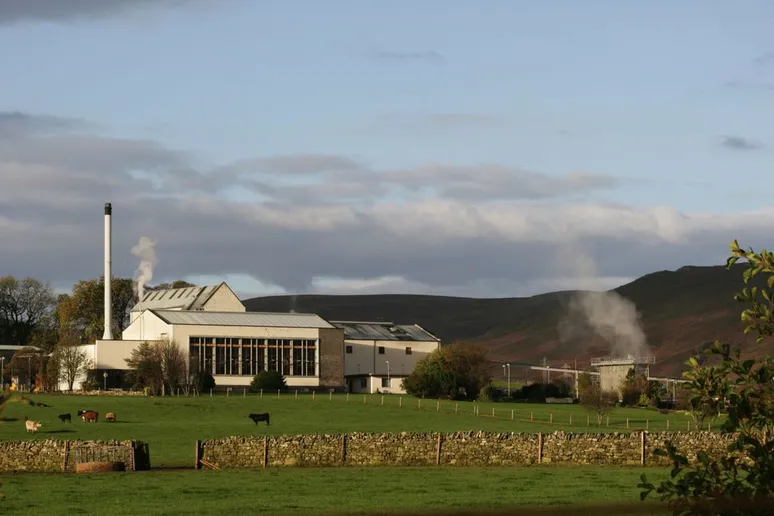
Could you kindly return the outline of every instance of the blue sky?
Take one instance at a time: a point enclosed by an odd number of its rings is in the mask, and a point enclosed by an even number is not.
[[[526,170],[550,179],[574,173],[616,178],[616,187],[566,189],[561,195],[511,196],[506,199],[461,198],[450,193],[429,197],[483,213],[505,203],[514,221],[536,201],[543,210],[570,205],[623,206],[652,221],[665,211],[707,229],[681,230],[681,252],[667,255],[658,250],[627,271],[596,256],[595,276],[609,278],[610,286],[650,271],[701,262],[720,263],[730,239],[743,234],[756,246],[765,245],[766,232],[748,228],[743,211],[768,209],[772,191],[755,180],[771,173],[774,101],[774,3],[767,1],[710,2],[520,1],[301,1],[197,0],[170,7],[142,0],[87,0],[46,8],[54,0],[37,0],[38,7],[0,6],[0,113],[12,114],[68,121],[67,134],[147,145],[182,155],[173,165],[210,176],[225,168],[269,156],[338,156],[357,161],[363,175],[402,170],[410,185],[421,168],[426,181],[420,186],[363,192],[334,206],[349,211],[336,223],[349,224],[347,217],[391,213],[403,204],[427,214],[424,194],[443,182],[450,167],[463,167],[469,176],[490,177],[480,167]],[[457,250],[466,247],[463,221],[455,225],[455,241],[442,240],[422,258],[406,257],[406,246],[373,267],[338,268],[345,251],[309,246],[329,267],[312,260],[295,263],[311,281],[294,283],[291,272],[213,259],[177,269],[168,265],[192,254],[188,244],[158,236],[158,274],[165,279],[182,275],[201,280],[230,277],[240,291],[414,291],[478,295],[519,295],[557,286],[531,269],[511,275],[503,264],[479,267],[496,271],[471,278],[462,277],[471,267]],[[132,181],[164,174],[169,164],[138,157],[99,192],[119,198],[137,193]],[[206,195],[225,204],[257,206],[267,202],[267,191],[224,181]],[[271,185],[303,185],[319,181],[324,168],[302,175],[279,169],[254,171]],[[28,273],[48,276],[59,285],[70,285],[92,270],[84,267],[61,272],[40,260]],[[133,240],[172,219],[171,215],[136,217],[125,219]],[[621,240],[600,227],[582,246],[590,253]],[[457,260],[444,278],[429,273],[433,249],[444,260]],[[20,178],[19,158],[0,155],[0,174]],[[93,208],[81,203],[60,213],[98,213],[104,198],[97,198]],[[9,223],[44,224],[16,213],[8,199]],[[721,220],[725,213],[737,217],[721,234],[709,214]],[[198,191],[180,193],[181,210],[190,210]],[[488,253],[502,253],[508,238],[491,243]],[[69,154],[60,162],[62,174],[73,173]],[[315,228],[290,224],[308,240]],[[39,135],[23,135],[37,145],[51,144]],[[269,247],[294,252],[300,247],[278,243]],[[520,236],[510,261],[520,263]],[[403,234],[401,246],[415,242],[416,234]],[[81,160],[89,160],[89,146],[80,145]],[[392,239],[400,229],[379,225]],[[428,176],[423,166],[445,166]],[[243,234],[235,252],[246,253]],[[294,197],[293,203],[322,204]],[[577,275],[562,268],[561,278]],[[127,253],[125,269],[136,259]]]

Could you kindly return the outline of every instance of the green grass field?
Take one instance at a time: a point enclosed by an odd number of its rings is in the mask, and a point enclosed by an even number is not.
[[[0,503],[0,514],[110,514],[114,516],[146,514],[242,514],[335,513],[366,514],[372,511],[395,511],[400,515],[412,510],[576,507],[625,501],[639,508],[637,483],[641,473],[646,472],[654,479],[666,478],[669,471],[662,469],[571,467],[479,468],[432,468],[354,468],[205,471],[160,471],[98,475],[7,475],[0,478],[5,497]],[[596,511],[577,513],[571,514],[600,514]],[[649,514],[666,514],[655,510]]]
[[[615,409],[602,426],[596,426],[594,416],[587,427],[587,411],[576,405],[519,404],[513,403],[480,403],[422,400],[405,396],[355,395],[303,395],[285,394],[281,396],[249,394],[244,398],[241,392],[233,396],[175,397],[162,398],[95,396],[33,395],[32,399],[52,406],[35,407],[24,404],[10,404],[3,413],[6,421],[0,422],[0,439],[9,440],[35,439],[135,439],[149,442],[152,466],[192,466],[194,462],[194,442],[199,439],[240,435],[341,433],[357,431],[372,432],[446,432],[478,430],[503,432],[602,431],[627,431],[647,428],[653,431],[669,429],[685,430],[690,420],[688,416],[676,413],[668,416],[646,409]],[[75,416],[78,409],[91,409],[99,412],[101,422],[87,424]],[[246,416],[251,412],[271,412],[271,426],[253,424]],[[28,435],[23,424],[24,416],[44,423],[38,433]],[[116,412],[117,423],[104,423],[101,418],[108,411]],[[66,412],[73,414],[73,424],[59,422],[57,415]]]

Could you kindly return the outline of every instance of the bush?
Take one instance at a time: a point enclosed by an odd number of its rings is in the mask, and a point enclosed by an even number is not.
[[[288,388],[285,379],[281,373],[277,371],[262,371],[255,376],[252,381],[249,389],[252,394],[262,390],[271,391],[287,391]]]
[[[199,371],[193,375],[193,384],[198,392],[201,393],[209,392],[210,389],[215,389],[216,383],[213,377],[209,372],[205,371]]]

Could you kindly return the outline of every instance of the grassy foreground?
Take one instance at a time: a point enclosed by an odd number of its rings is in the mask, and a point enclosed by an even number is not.
[[[0,504],[2,515],[43,513],[48,516],[80,513],[122,515],[153,514],[351,513],[392,510],[402,514],[409,510],[432,509],[484,509],[524,507],[577,507],[585,505],[616,502],[629,502],[639,507],[637,485],[640,473],[646,472],[654,479],[666,478],[669,471],[662,469],[577,467],[525,467],[521,468],[395,468],[276,469],[236,471],[161,471],[96,475],[10,475],[0,477],[6,497]]]
[[[559,430],[580,432],[623,431],[640,429],[665,430],[669,420],[671,429],[686,429],[687,416],[678,414],[666,416],[652,410],[636,409],[617,409],[610,415],[610,426],[586,426],[587,414],[582,407],[571,405],[492,403],[457,403],[448,401],[420,400],[406,396],[354,395],[315,396],[290,393],[281,396],[249,394],[244,398],[241,392],[231,396],[220,395],[196,398],[176,397],[157,398],[98,396],[32,395],[32,399],[51,407],[35,407],[24,404],[12,404],[7,407],[0,422],[0,440],[47,439],[133,439],[149,442],[152,466],[192,466],[194,461],[194,444],[196,440],[237,435],[341,433],[360,431],[369,432],[447,432],[479,430],[505,432],[551,432]],[[87,424],[75,416],[79,408],[97,410],[100,414],[100,422]],[[271,427],[262,423],[256,426],[246,416],[253,411],[271,413]],[[25,416],[43,423],[39,433],[27,434],[23,421]],[[118,422],[104,423],[101,417],[109,411],[117,413]],[[73,423],[61,423],[56,415],[67,412],[73,415]]]

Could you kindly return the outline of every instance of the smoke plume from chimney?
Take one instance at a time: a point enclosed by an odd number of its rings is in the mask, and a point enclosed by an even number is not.
[[[589,340],[595,336],[601,337],[608,345],[611,355],[621,357],[642,357],[650,354],[645,333],[641,325],[640,316],[634,303],[613,291],[598,291],[597,268],[592,258],[586,254],[573,250],[572,259],[575,264],[581,290],[573,295],[567,307],[567,313],[559,325],[560,339],[564,342]]]
[[[156,242],[149,238],[142,236],[139,241],[131,250],[132,254],[140,258],[140,263],[134,274],[134,286],[139,302],[143,299],[145,286],[150,282],[153,277],[153,268],[158,262],[155,251],[155,246]]]

